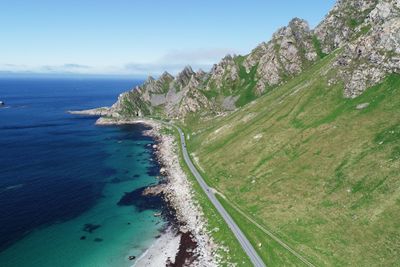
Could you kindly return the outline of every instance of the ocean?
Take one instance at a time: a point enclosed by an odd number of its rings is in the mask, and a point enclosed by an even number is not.
[[[142,133],[147,127],[143,125],[119,126],[95,126],[95,117],[80,116],[67,114],[66,110],[78,110],[110,105],[115,102],[118,94],[142,82],[136,80],[89,79],[0,79],[0,100],[6,103],[0,110],[0,267],[48,267],[61,266],[75,267],[131,266],[134,262],[133,257],[138,257],[152,244],[162,228],[166,225],[165,219],[153,215],[162,208],[162,200],[155,199],[148,201],[140,196],[140,189],[158,183],[159,167],[154,158],[152,147],[155,141]]]

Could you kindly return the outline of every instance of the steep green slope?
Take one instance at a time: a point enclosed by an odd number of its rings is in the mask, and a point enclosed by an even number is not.
[[[340,0],[316,28],[310,29],[306,21],[296,18],[275,32],[270,41],[260,44],[245,56],[226,56],[208,72],[194,71],[188,67],[174,77],[166,72],[157,80],[150,78],[141,86],[120,96],[116,104],[106,110],[111,117],[128,118],[146,116],[162,118],[178,124],[188,133],[188,149],[208,183],[217,190],[219,198],[269,266],[297,266],[301,265],[334,266],[400,266],[400,224],[396,219],[400,214],[400,37],[400,0]],[[221,231],[225,233],[215,240],[221,241],[230,231]],[[231,251],[238,251],[229,241]],[[240,261],[240,252],[235,261]]]
[[[224,202],[260,251],[267,264],[300,265],[300,261],[296,261],[282,252],[282,247],[236,210],[240,209],[266,229],[270,230],[315,265],[334,266],[354,265],[359,266],[396,266],[400,260],[400,205],[400,75],[393,74],[355,99],[343,98],[343,84],[328,85],[330,78],[336,75],[336,70],[330,66],[338,51],[323,59],[307,71],[228,116],[202,122],[196,115],[189,116],[184,124],[189,134],[188,146],[193,158],[210,185],[226,197]]]

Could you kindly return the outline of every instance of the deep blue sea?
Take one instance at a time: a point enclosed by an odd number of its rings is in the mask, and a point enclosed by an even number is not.
[[[157,200],[147,202],[139,197],[137,191],[146,186],[157,183],[158,167],[151,149],[154,140],[142,135],[145,125],[101,127],[94,125],[96,118],[66,114],[66,110],[78,110],[110,105],[115,102],[118,94],[131,88],[142,81],[131,80],[83,79],[0,79],[0,100],[6,103],[5,107],[0,108],[0,266],[4,267],[91,266],[130,266],[135,262],[127,258],[132,255],[137,257],[149,247],[165,223],[162,218],[152,216],[160,209],[161,204]]]

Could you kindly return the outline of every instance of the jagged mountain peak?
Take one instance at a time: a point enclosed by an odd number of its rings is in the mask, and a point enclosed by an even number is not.
[[[194,74],[194,72],[191,66],[189,65],[185,66],[184,69],[179,73],[185,75],[190,75]],[[179,74],[178,75],[179,77]]]
[[[246,57],[243,64],[248,74],[254,68],[256,68],[256,83],[255,94],[260,95],[269,87],[277,86],[289,78],[300,73],[305,68],[317,60],[317,52],[313,43],[313,36],[310,30],[308,22],[299,18],[294,18],[285,26],[277,30],[273,35],[271,40],[266,43],[262,43],[248,55]]]
[[[156,81],[154,77],[150,76],[148,76],[144,83],[145,84],[150,84]]]
[[[306,20],[299,18],[295,17],[287,24],[289,25],[280,28],[273,34],[272,39],[277,39],[281,37],[281,36],[290,35],[296,35],[297,33],[304,32],[308,32],[310,31],[309,24]]]
[[[199,69],[196,73],[196,76],[200,76],[198,77],[203,76],[207,74],[203,69]]]
[[[200,69],[195,73],[194,77],[195,75],[196,79],[200,81],[201,79],[201,81],[206,79],[208,76],[210,74],[201,69]]]
[[[336,73],[330,74],[328,85],[342,81],[345,85],[344,96],[349,97],[355,97],[362,93],[368,87],[375,84],[391,72],[400,72],[400,19],[400,0],[339,0],[334,7],[320,24],[313,31],[306,20],[295,17],[285,26],[277,30],[268,42],[262,42],[246,56],[226,55],[207,72],[200,70],[196,72],[188,65],[174,77],[166,71],[156,80],[150,76],[137,91],[135,100],[142,99],[136,103],[150,106],[142,115],[152,111],[152,107],[165,105],[166,114],[173,114],[179,118],[179,110],[185,110],[183,115],[204,108],[210,108],[209,112],[217,112],[227,110],[233,110],[253,100],[267,91],[279,86],[293,78],[336,49],[341,48],[335,57],[334,64],[331,68]],[[186,108],[179,108],[185,102]]]
[[[309,28],[309,23],[304,19],[297,17],[293,17],[295,18],[292,18],[288,25],[290,27],[301,25],[301,26]]]
[[[164,71],[162,75],[161,74],[160,79],[166,80],[167,79],[174,79],[174,76],[169,73],[170,72]]]
[[[232,54],[228,54],[224,56],[222,60],[223,61],[232,61],[234,57],[235,56],[230,55]]]
[[[191,67],[192,66],[185,66],[185,68],[178,74],[177,75],[175,79],[177,84],[181,87],[185,87],[187,85],[191,78],[195,73]]]

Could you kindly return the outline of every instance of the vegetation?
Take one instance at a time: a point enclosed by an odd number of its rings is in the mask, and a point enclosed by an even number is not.
[[[123,115],[128,117],[133,116],[137,116],[139,111],[141,111],[145,117],[151,114],[151,112],[148,105],[141,100],[135,93],[131,92],[129,92],[123,99],[123,106],[122,113]]]
[[[315,49],[316,49],[317,54],[320,59],[321,59],[328,55],[327,54],[323,52],[321,48],[321,44],[317,37],[314,35],[312,39],[313,44]]]
[[[328,43],[336,37],[329,34],[322,46],[316,35],[311,38],[319,59],[314,62],[307,62],[305,58],[305,47],[298,47],[303,63],[301,73],[294,77],[286,72],[279,73],[282,82],[275,87],[257,88],[257,64],[246,71],[244,64],[245,56],[233,57],[233,63],[238,69],[238,79],[230,79],[229,66],[220,78],[198,88],[212,103],[223,104],[235,101],[236,110],[222,115],[217,107],[213,110],[198,109],[186,115],[182,121],[176,122],[187,134],[187,145],[193,161],[209,186],[213,187],[220,201],[248,238],[268,266],[349,266],[398,266],[400,251],[400,223],[397,219],[400,215],[400,116],[400,75],[392,74],[354,99],[346,99],[343,95],[344,85],[333,64],[343,47],[326,54],[321,47],[336,48]],[[227,226],[203,193],[181,158],[181,164],[192,181],[196,196],[209,222],[209,230],[217,242],[224,245],[219,251],[223,258],[236,263],[240,266],[250,266],[250,262]],[[351,31],[350,42],[376,29],[364,21],[371,10],[359,11],[351,1],[344,4],[343,10],[335,10],[332,17],[341,21],[337,25]],[[396,56],[395,51],[386,51],[385,56],[390,59]],[[361,57],[355,64],[368,63],[369,59]],[[274,43],[276,52],[280,51],[279,43]],[[284,67],[279,56],[276,65]],[[327,31],[338,30],[328,25]],[[341,70],[353,68],[351,64]],[[152,110],[153,114],[163,112]],[[252,53],[259,53],[256,48]]]
[[[253,66],[250,71],[251,72],[247,73],[243,65],[239,65],[239,76],[241,83],[236,91],[236,93],[239,97],[235,104],[239,107],[241,107],[257,98],[255,94],[255,88],[257,81],[256,76],[255,78],[257,67],[257,65]]]
[[[207,227],[213,238],[221,247],[219,248],[218,253],[221,256],[224,263],[222,266],[228,266],[228,263],[234,263],[240,266],[251,266],[250,261],[242,249],[239,243],[223,219],[209,200],[197,181],[184,162],[182,154],[181,147],[177,146],[179,149],[179,156],[180,164],[189,179],[190,179],[194,193],[195,198],[201,207],[203,211],[208,223]],[[165,127],[161,130],[163,134],[171,134],[175,135],[175,140],[179,140],[179,133],[175,130]]]
[[[392,74],[380,84],[369,89],[360,97],[353,99],[343,99],[343,84],[328,85],[328,81],[335,71],[330,66],[335,54],[323,57],[323,59],[301,74],[229,115],[209,120],[203,120],[195,115],[189,116],[183,125],[188,133],[188,149],[197,160],[198,168],[208,183],[224,196],[221,201],[269,265],[301,265],[302,263],[237,211],[236,207],[263,227],[273,232],[283,241],[312,263],[319,266],[341,266],[345,265],[368,266],[374,265],[395,266],[398,262],[400,235],[400,223],[394,219],[400,216],[400,182],[399,178],[400,160],[400,119],[398,115],[400,108],[400,76]],[[370,103],[366,108],[357,109],[357,104]]]

